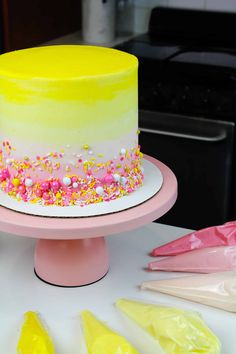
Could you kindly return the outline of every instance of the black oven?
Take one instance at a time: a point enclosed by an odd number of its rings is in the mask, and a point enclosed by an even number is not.
[[[194,229],[220,224],[236,217],[236,189],[234,185],[236,151],[235,146],[236,96],[236,33],[234,29],[236,21],[236,14],[219,13],[167,8],[155,8],[152,12],[148,33],[140,35],[116,48],[135,54],[139,60],[139,108],[140,142],[142,151],[159,159],[170,167],[177,176],[179,187],[177,202],[173,208],[164,216],[158,222]]]
[[[177,201],[173,208],[165,215],[158,222],[194,229],[198,229],[211,225],[221,224],[228,220],[230,216],[232,189],[233,152],[234,130],[234,124],[230,122],[226,122],[190,117],[141,110],[139,115],[140,135],[140,142],[143,152],[156,158],[162,161],[170,167],[177,177],[178,183],[178,196]]]

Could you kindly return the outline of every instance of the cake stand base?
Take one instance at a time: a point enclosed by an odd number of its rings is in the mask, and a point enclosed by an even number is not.
[[[69,287],[90,284],[102,278],[108,272],[108,254],[104,238],[108,236],[138,228],[164,215],[175,203],[177,196],[177,181],[172,171],[165,165],[159,161],[149,156],[144,156],[154,165],[161,170],[163,178],[163,184],[159,192],[145,202],[131,208],[115,213],[104,215],[79,218],[58,218],[33,216],[21,213],[2,207],[0,207],[0,230],[6,232],[21,236],[37,238],[39,240],[36,246],[35,255],[35,271],[39,278],[48,283],[56,285]]]
[[[108,271],[109,264],[108,253],[104,236],[95,238],[89,238],[74,240],[47,240],[41,239],[37,241],[35,252],[35,273],[41,280],[54,285],[69,287],[81,286],[93,283],[104,277]]]

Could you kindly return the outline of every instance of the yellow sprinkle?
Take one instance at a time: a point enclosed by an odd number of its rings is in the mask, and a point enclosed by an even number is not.
[[[84,144],[83,147],[84,150],[88,150],[90,148],[88,144]]]
[[[99,152],[98,157],[103,157],[104,155],[100,153]]]
[[[30,203],[35,204],[41,199],[39,198],[34,198],[36,199],[32,199],[30,202]]]
[[[57,192],[56,194],[56,198],[59,199],[61,198],[61,193]]]
[[[20,184],[20,180],[17,178],[15,178],[12,180],[12,184],[16,187],[18,187]]]

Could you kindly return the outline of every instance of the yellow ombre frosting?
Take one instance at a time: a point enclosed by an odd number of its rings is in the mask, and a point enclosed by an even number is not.
[[[138,62],[136,57],[114,49],[91,46],[69,45],[47,46],[14,51],[0,55],[0,151],[0,189],[21,200],[35,202],[39,198],[42,203],[58,205],[68,205],[68,201],[56,197],[52,190],[47,190],[47,198],[41,199],[44,191],[39,192],[41,182],[46,181],[50,183],[56,180],[63,184],[62,179],[76,177],[85,188],[81,195],[74,195],[69,205],[82,201],[86,204],[103,201],[104,198],[96,197],[96,187],[104,183],[100,179],[109,174],[119,176],[112,180],[117,182],[117,178],[125,178],[118,192],[112,187],[109,191],[105,185],[106,198],[114,198],[125,195],[138,188],[142,183],[142,174],[140,170],[140,156],[138,150],[138,89],[137,82]],[[8,182],[18,178],[21,192],[26,179],[33,182],[26,183],[28,195],[23,197],[17,188],[12,188]],[[9,167],[10,177],[2,178],[1,173]],[[95,178],[86,185],[87,173]],[[83,197],[87,190],[92,190],[87,199]],[[33,193],[30,193],[29,187],[33,187]],[[66,185],[73,187],[71,183]],[[126,185],[125,191],[122,185]]]
[[[92,313],[88,311],[83,311],[81,315],[82,317],[83,328],[86,345],[88,350],[88,354],[138,354],[137,350],[123,337],[119,335],[113,331],[104,324],[94,317]]]
[[[7,53],[0,56],[0,113],[2,118],[1,129],[5,133],[18,138],[20,135],[28,140],[38,140],[43,133],[44,142],[68,144],[68,140],[74,142],[79,139],[95,143],[107,139],[112,139],[134,129],[137,125],[137,60],[134,56],[112,49],[96,47],[74,45],[74,46],[48,46],[21,50]]]
[[[52,341],[49,336],[46,330],[43,326],[38,316],[35,312],[26,312],[23,326],[21,332],[17,347],[17,354],[55,354],[54,349]]]

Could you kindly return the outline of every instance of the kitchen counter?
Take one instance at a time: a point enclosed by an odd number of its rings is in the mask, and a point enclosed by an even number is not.
[[[200,313],[208,325],[221,341],[222,345],[222,354],[235,354],[236,342],[235,330],[236,324],[236,315],[206,306],[158,293],[140,290],[138,286],[143,281],[167,278],[184,275],[180,273],[148,272],[144,268],[151,259],[149,252],[155,247],[177,238],[189,232],[190,230],[153,223],[133,231],[115,235],[107,238],[110,256],[110,269],[107,275],[100,281],[88,286],[77,288],[66,288],[51,286],[41,281],[35,276],[33,268],[33,261],[34,249],[36,240],[7,234],[0,233],[0,275],[1,281],[0,304],[0,354],[15,354],[17,342],[24,312],[31,310],[39,312],[48,329],[55,344],[55,353],[60,354],[79,354],[78,329],[79,322],[78,317],[81,310],[86,309],[90,310],[100,319],[106,322],[109,326],[123,334],[113,305],[116,300],[124,297],[149,302],[154,302],[169,306],[174,306],[196,311]]]
[[[87,43],[83,40],[81,31],[75,31],[77,32],[70,33],[64,36],[42,43],[41,45],[76,45],[74,44],[81,45],[93,45],[109,47],[113,47],[129,40],[138,35],[136,34],[125,35],[121,36],[117,36],[112,42],[99,44],[98,43],[90,44],[92,43]]]

